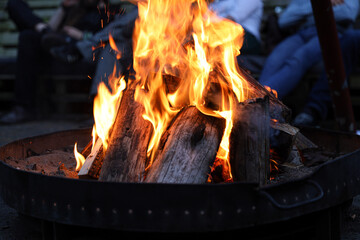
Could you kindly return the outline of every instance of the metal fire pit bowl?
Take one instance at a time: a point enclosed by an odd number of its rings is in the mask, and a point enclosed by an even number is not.
[[[348,152],[348,154],[324,164],[308,177],[289,182],[273,184],[261,187],[254,183],[199,184],[195,185],[103,182],[91,180],[82,180],[48,176],[16,169],[0,161],[0,183],[1,196],[8,205],[21,213],[50,222],[97,228],[132,231],[151,232],[208,232],[234,230],[287,220],[333,207],[352,199],[356,195],[360,194],[360,151],[356,150],[360,145],[360,139],[357,135],[326,131],[319,129],[305,129],[301,131],[316,143],[328,149]],[[46,149],[57,149],[77,143],[83,146],[91,139],[91,129],[83,129],[60,132],[16,141],[0,148],[0,160],[10,157],[24,158],[29,149],[35,152],[40,152]]]

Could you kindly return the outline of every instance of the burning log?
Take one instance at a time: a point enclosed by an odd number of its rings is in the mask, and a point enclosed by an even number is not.
[[[86,151],[84,152],[88,152],[88,149],[90,148],[91,151],[86,158],[84,164],[80,170],[78,174],[79,178],[85,179],[92,178],[98,179],[100,174],[101,169],[103,162],[104,157],[103,146],[102,142],[100,138],[98,138],[95,143],[93,148],[89,147],[88,147],[89,143],[86,148],[85,146]]]
[[[142,105],[134,100],[135,87],[130,86],[124,92],[117,116],[114,123],[112,132],[109,140],[109,144],[100,175],[99,180],[104,181],[129,182],[142,182],[147,154],[147,147],[152,131],[152,126],[150,122],[145,120],[142,116],[144,109]]]
[[[250,94],[249,99],[256,98],[260,98],[265,96],[269,96],[269,102],[270,102],[269,106],[270,118],[272,119],[276,119],[281,122],[285,122],[286,123],[290,121],[291,117],[291,109],[290,109],[281,101],[273,94],[271,93],[255,79],[243,69],[239,68],[239,70],[249,85],[249,91],[248,91]]]
[[[287,161],[292,150],[296,139],[298,134],[299,134],[299,129],[287,123],[281,123],[277,121],[273,120],[272,120],[270,124],[271,127],[270,132],[270,146],[273,151],[275,151],[278,157],[278,161],[282,163]]]
[[[319,147],[311,141],[302,134],[299,129],[287,123],[280,123],[277,121],[271,121],[271,128],[270,145],[272,149],[276,152],[279,157],[278,161],[283,162],[288,162],[292,160],[291,153],[295,147],[297,151],[300,151],[299,155],[303,151],[311,149],[316,149]]]
[[[157,151],[153,162],[146,176],[145,182],[170,183],[204,183],[206,182],[219,147],[225,126],[224,119],[208,116],[200,112],[196,107],[190,106],[182,110],[175,118],[172,123],[162,137],[158,151]]]
[[[234,181],[242,181],[257,182],[264,185],[269,177],[270,172],[269,145],[269,124],[270,120],[269,113],[269,101],[268,97],[248,101],[243,103],[239,103],[236,107],[233,114],[233,128],[230,137],[230,161],[232,173]]]

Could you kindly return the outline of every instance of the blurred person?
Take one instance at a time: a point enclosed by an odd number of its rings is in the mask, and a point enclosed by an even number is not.
[[[282,99],[294,90],[295,88],[302,79],[309,69],[317,65],[322,63],[322,55],[312,10],[312,6],[310,0],[292,0],[278,18],[278,23],[280,28],[285,30],[292,29],[295,33],[287,37],[277,45],[267,58],[259,79],[260,83],[269,87],[277,91],[279,99]],[[359,9],[359,1],[349,0],[331,0],[332,5],[340,41],[342,37],[342,33],[351,27],[357,17]],[[321,115],[316,108],[312,110],[314,116]],[[324,95],[317,95],[318,99],[324,97]]]
[[[48,51],[51,47],[81,40],[89,38],[94,33],[101,29],[101,20],[103,16],[99,13],[99,6],[103,8],[105,4],[99,0],[63,0],[60,6],[52,17],[47,23],[33,13],[31,8],[22,0],[9,0],[7,4],[7,10],[10,17],[18,28],[19,32],[18,52],[16,62],[15,97],[15,102],[11,111],[0,117],[0,123],[9,124],[34,119],[36,118],[36,81],[39,73],[49,67],[51,57]]]
[[[331,107],[332,100],[330,91],[329,84],[326,72],[324,71],[319,78],[314,84],[310,92],[305,105],[303,109],[294,119],[293,124],[297,126],[314,126],[318,124],[322,120],[326,119],[329,111]],[[339,43],[341,48],[347,83],[350,85],[349,79],[351,74],[358,65],[360,58],[360,30],[351,28],[343,33]]]
[[[93,77],[89,95],[92,99],[97,93],[97,88],[100,82],[108,83],[108,78],[113,75],[118,76],[127,74],[132,64],[132,36],[134,25],[138,15],[137,6],[129,3],[121,7],[125,8],[125,12],[115,16],[113,20],[105,27],[91,37],[77,42],[74,44],[70,44],[62,46],[54,47],[50,50],[51,55],[55,58],[63,62],[72,63],[80,60],[88,62],[92,62],[95,54],[97,57],[95,73]],[[114,41],[115,46],[110,45],[110,39],[111,37]]]

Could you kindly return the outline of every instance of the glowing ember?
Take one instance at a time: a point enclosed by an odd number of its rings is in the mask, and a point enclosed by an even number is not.
[[[278,94],[276,90],[272,89],[268,86],[264,86],[267,90],[268,91],[273,94],[276,98],[278,98]]]

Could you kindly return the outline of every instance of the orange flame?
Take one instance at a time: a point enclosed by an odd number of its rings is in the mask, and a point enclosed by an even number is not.
[[[147,154],[150,161],[148,168],[150,167],[162,135],[175,115],[185,106],[192,105],[204,114],[225,119],[226,125],[221,143],[216,158],[227,164],[226,168],[230,170],[229,157],[229,138],[232,128],[232,109],[235,103],[244,101],[247,97],[247,83],[240,74],[236,60],[236,56],[240,54],[244,32],[242,27],[232,21],[219,17],[208,8],[205,0],[150,0],[146,1],[138,1],[139,18],[136,20],[133,39],[135,79],[138,83],[135,93],[135,100],[141,103],[145,109],[143,118],[151,122],[154,130],[148,146]],[[105,151],[107,147],[109,131],[115,119],[117,110],[122,96],[122,91],[127,87],[124,78],[120,80],[112,75],[111,92],[104,83],[99,85],[99,93],[94,101],[94,111],[95,125],[93,129],[93,142],[98,137],[103,141]],[[174,77],[177,81],[173,90],[169,91],[165,76]],[[121,53],[117,48],[114,40],[110,34],[109,39],[110,45],[118,55],[117,58],[121,58]],[[74,153],[79,165],[84,161],[82,155],[77,152],[75,144]]]
[[[276,90],[272,89],[268,86],[264,86],[267,91],[271,93],[277,98],[278,98],[278,94]]]
[[[113,35],[109,34],[109,43],[111,47],[116,53],[116,58],[119,59],[120,59],[122,55],[118,48],[117,47],[115,41],[112,36]]]
[[[240,102],[246,99],[246,82],[239,73],[236,58],[240,51],[243,41],[243,28],[232,21],[219,17],[207,7],[206,0],[153,0],[138,2],[139,17],[136,21],[133,40],[134,44],[134,69],[136,73],[136,78],[140,83],[134,98],[145,106],[144,118],[152,123],[154,130],[148,149],[148,155],[151,164],[162,133],[166,130],[170,121],[183,106],[190,105],[195,106],[204,114],[225,119],[227,124],[217,157],[228,160],[229,144],[229,137],[232,127],[232,110],[233,102]],[[220,96],[216,101],[216,109],[209,107],[205,100],[212,83],[220,86]],[[176,91],[167,92],[164,75],[174,76],[178,79]]]
[[[113,74],[109,78],[110,91],[107,85],[103,82],[100,83],[98,87],[98,93],[94,99],[94,105],[93,112],[95,123],[92,130],[92,145],[91,154],[97,138],[101,139],[103,146],[103,151],[106,152],[108,145],[110,130],[115,120],[124,89],[126,88],[126,82],[124,77],[119,78],[115,76],[116,70],[116,66],[114,66]],[[80,170],[85,161],[85,157],[78,152],[77,149],[76,142],[74,148],[74,153],[77,164],[76,170]]]
[[[95,123],[94,128],[96,132],[93,137],[97,136],[102,139],[103,146],[106,151],[108,144],[109,132],[115,120],[117,113],[118,108],[121,100],[123,91],[126,87],[126,83],[123,76],[118,82],[114,81],[112,87],[114,93],[111,93],[105,83],[101,82],[98,87],[98,93],[94,100],[94,110],[93,108]],[[110,78],[113,79],[118,79],[116,78]]]
[[[77,143],[75,143],[74,148],[74,154],[76,161],[77,165],[76,163],[76,169],[74,170],[78,171],[80,170],[85,161],[85,160],[84,156],[80,153],[78,152],[77,147]]]

